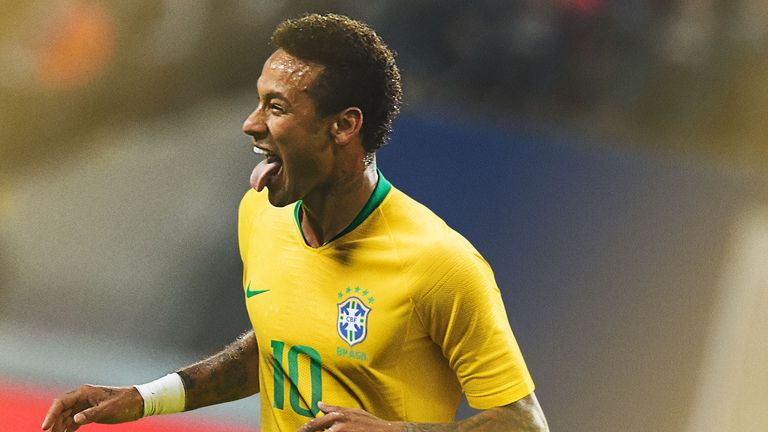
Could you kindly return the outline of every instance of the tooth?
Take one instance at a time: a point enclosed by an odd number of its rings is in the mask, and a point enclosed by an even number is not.
[[[253,152],[257,154],[266,155],[267,155],[267,153],[266,151],[261,149],[257,147],[253,147]]]

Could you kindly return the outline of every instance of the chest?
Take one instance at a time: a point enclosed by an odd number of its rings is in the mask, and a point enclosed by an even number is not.
[[[261,248],[258,253],[246,258],[246,305],[261,350],[286,350],[295,347],[316,353],[325,364],[347,365],[354,368],[363,365],[385,368],[396,364],[402,343],[409,332],[413,333],[413,284],[396,255],[390,250],[375,243],[358,242],[319,250],[293,245],[276,248]]]

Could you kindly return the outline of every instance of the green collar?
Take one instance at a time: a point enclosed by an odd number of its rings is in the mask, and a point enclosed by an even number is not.
[[[336,236],[330,240],[326,241],[323,246],[337,239],[350,232],[360,225],[382,202],[392,188],[391,184],[382,174],[377,168],[378,178],[377,184],[371,196],[365,205],[350,224]],[[299,218],[302,200],[298,200],[294,210],[294,215],[299,231],[304,238]]]

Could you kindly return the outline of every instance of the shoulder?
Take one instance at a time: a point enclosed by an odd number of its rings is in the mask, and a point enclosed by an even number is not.
[[[424,205],[418,202],[401,191],[393,188],[391,194],[382,206],[382,213],[393,234],[393,241],[398,242],[398,249],[405,250],[414,269],[426,274],[443,275],[452,271],[470,268],[484,272],[489,270],[488,264],[471,243],[463,236],[451,227],[441,218]]]

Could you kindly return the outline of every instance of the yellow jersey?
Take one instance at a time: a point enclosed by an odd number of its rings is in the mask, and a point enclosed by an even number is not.
[[[239,216],[239,244],[244,267],[243,285],[247,309],[259,346],[261,431],[294,431],[320,412],[317,405],[319,400],[332,405],[361,408],[383,419],[395,421],[452,422],[463,391],[472,407],[483,409],[509,404],[533,392],[534,386],[508,322],[502,299],[490,267],[470,243],[422,205],[395,188],[379,172],[379,181],[370,199],[353,223],[333,240],[315,249],[304,242],[299,222],[301,202],[278,209],[269,204],[266,192],[248,191],[242,201]]]

